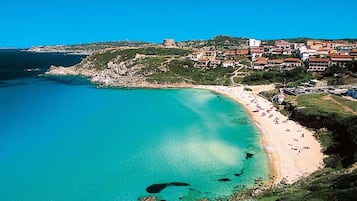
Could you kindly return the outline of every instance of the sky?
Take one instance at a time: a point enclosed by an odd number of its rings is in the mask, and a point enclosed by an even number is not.
[[[165,38],[172,38],[178,41],[204,39],[208,39],[218,35],[223,35],[262,39],[276,39],[283,38],[304,37],[334,39],[341,38],[357,38],[357,19],[355,14],[357,10],[357,0],[301,0],[297,1],[281,0],[259,0],[251,1],[229,0],[193,0],[159,1],[129,0],[125,1],[105,0],[51,0],[22,0],[0,1],[0,47],[14,47],[23,48],[32,46],[47,45],[76,44],[106,41],[120,41],[124,40],[137,41],[160,42]]]

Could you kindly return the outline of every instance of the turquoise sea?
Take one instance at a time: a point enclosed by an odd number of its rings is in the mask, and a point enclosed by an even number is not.
[[[195,200],[199,198],[226,198],[233,193],[235,189],[251,185],[259,177],[266,179],[268,174],[267,159],[260,144],[259,134],[242,107],[231,100],[208,91],[193,89],[100,89],[78,78],[34,77],[22,78],[1,81],[0,88],[0,200],[13,201],[51,201],[122,200],[126,201],[136,200],[141,196],[157,196],[163,200]],[[147,188],[154,184],[170,184],[157,193],[150,193]]]

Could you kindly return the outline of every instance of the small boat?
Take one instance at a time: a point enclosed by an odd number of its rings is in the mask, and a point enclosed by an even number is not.
[[[257,109],[253,110],[253,112],[260,112],[258,111],[260,110]]]

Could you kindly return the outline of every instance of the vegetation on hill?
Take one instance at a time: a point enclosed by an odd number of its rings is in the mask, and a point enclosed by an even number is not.
[[[233,68],[223,68],[222,66],[212,69],[198,68],[194,67],[194,62],[185,58],[183,58],[192,52],[184,49],[172,48],[150,47],[146,47],[144,48],[116,49],[110,49],[93,54],[89,56],[79,64],[78,63],[77,68],[84,68],[84,66],[89,69],[101,71],[109,68],[108,63],[113,63],[119,65],[125,66],[125,68],[134,69],[140,69],[138,70],[132,70],[132,74],[138,77],[144,77],[148,82],[161,84],[180,83],[205,84],[211,84],[228,85],[231,83],[229,79],[235,69]]]
[[[160,83],[188,82],[194,84],[205,84],[210,85],[208,84],[215,85],[217,84],[222,85],[230,85],[230,80],[229,78],[233,72],[235,68],[227,68],[219,67],[212,69],[197,68],[193,67],[193,62],[188,60],[181,59],[177,60],[172,60],[167,66],[168,70],[165,72],[160,72],[156,74],[151,75],[147,80],[151,82]]]
[[[294,86],[298,85],[302,82],[306,82],[311,79],[313,78],[312,74],[308,72],[306,72],[304,68],[295,68],[295,69],[288,71],[256,71],[247,76],[243,78],[243,83],[251,85],[261,84],[278,83],[284,83],[288,86]]]
[[[95,69],[100,70],[107,68],[107,64],[111,61],[112,61],[118,62],[116,63],[123,62],[134,59],[137,54],[147,55],[152,56],[159,57],[166,56],[178,57],[183,56],[187,56],[190,52],[191,51],[182,49],[174,48],[166,48],[150,47],[146,47],[144,48],[139,48],[117,49],[111,49],[103,51],[98,52],[92,55],[91,55],[85,59],[84,63],[89,62],[93,63],[94,64],[90,67]]]
[[[235,37],[227,36],[219,35],[221,36],[217,36],[207,41],[206,45],[209,46],[223,47],[226,46],[237,46],[241,44],[246,44],[247,38],[239,37]]]

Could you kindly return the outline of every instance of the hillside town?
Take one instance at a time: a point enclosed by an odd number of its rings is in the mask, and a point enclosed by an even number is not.
[[[191,55],[188,56],[187,59],[194,61],[194,67],[199,68],[211,69],[219,67],[229,68],[230,67],[244,68],[253,71],[289,71],[302,66],[306,71],[317,75],[328,73],[331,68],[337,68],[341,71],[349,69],[356,66],[357,58],[357,42],[344,40],[316,40],[308,39],[297,42],[291,42],[287,40],[264,41],[255,39],[243,39],[238,43],[232,44],[227,36],[226,41],[219,45],[207,45],[207,43],[201,43],[201,47],[195,48]],[[357,99],[357,92],[355,85],[350,85],[342,86],[336,89],[331,89],[326,80],[318,80],[314,79],[307,83],[301,83],[302,86],[284,89],[285,93],[295,95],[300,94],[311,93],[328,92],[339,95],[344,94]],[[164,39],[164,47],[179,47],[175,43],[173,39]],[[188,47],[192,47],[194,44],[188,44]]]
[[[195,61],[195,67],[208,68],[215,68],[219,66],[226,67],[233,67],[245,64],[249,68],[255,70],[270,70],[274,69],[287,70],[291,70],[297,67],[306,67],[306,70],[310,72],[326,72],[330,66],[335,66],[343,68],[351,66],[354,60],[357,60],[357,41],[351,42],[344,40],[306,40],[306,42],[290,42],[286,40],[277,40],[272,42],[253,39],[248,39],[239,44],[234,44],[222,47],[210,46],[204,46],[200,48],[196,48],[194,52],[188,58]],[[173,39],[165,39],[164,44],[167,47],[177,47]]]

